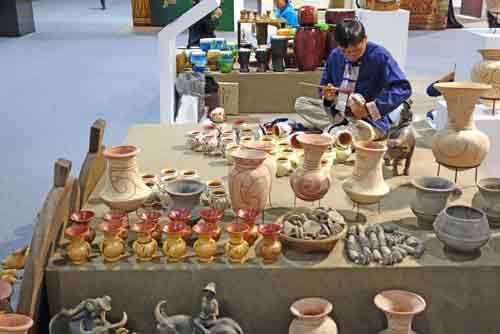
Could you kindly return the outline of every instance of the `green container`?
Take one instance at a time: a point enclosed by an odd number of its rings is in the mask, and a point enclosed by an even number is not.
[[[234,61],[234,57],[232,51],[226,51],[222,51],[221,52],[218,59],[219,71],[223,73],[230,73],[233,69]]]

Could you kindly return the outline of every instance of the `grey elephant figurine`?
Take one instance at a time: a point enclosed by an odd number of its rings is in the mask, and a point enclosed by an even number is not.
[[[412,124],[413,115],[411,109],[412,101],[410,100],[404,102],[399,123],[396,127],[389,130],[387,145],[388,149],[384,157],[385,165],[393,167],[393,176],[399,176],[398,167],[401,161],[405,160],[404,175],[408,176],[412,158],[414,153],[416,142],[416,134]]]

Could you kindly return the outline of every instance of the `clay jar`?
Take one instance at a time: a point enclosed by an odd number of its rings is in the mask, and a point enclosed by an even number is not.
[[[198,223],[193,227],[193,231],[198,235],[198,240],[194,243],[193,248],[198,257],[198,260],[201,262],[208,263],[213,261],[217,252],[217,244],[213,237],[214,232],[216,227],[212,224],[204,223]]]
[[[181,260],[186,256],[187,252],[187,247],[186,243],[182,237],[185,230],[188,226],[182,222],[172,222],[174,223],[167,224],[163,226],[162,231],[167,235],[167,239],[163,244],[163,250],[166,256],[168,256],[170,262],[177,262]]]
[[[328,315],[333,309],[332,304],[326,300],[321,298],[305,298],[294,302],[290,308],[291,313],[296,317],[291,323],[289,327],[289,334],[338,334],[337,324]]]
[[[375,295],[374,302],[377,308],[384,312],[387,319],[388,326],[384,331],[378,332],[381,334],[412,334],[416,333],[412,329],[412,321],[414,316],[424,311],[426,307],[426,302],[422,297],[412,292],[400,290],[387,290]]]
[[[240,48],[238,51],[238,61],[240,65],[240,72],[244,73],[248,73],[249,71],[249,67],[251,51],[250,49]]]
[[[128,237],[128,232],[129,226],[126,224],[124,224],[124,220],[128,217],[127,213],[122,211],[113,211],[115,212],[110,212],[106,213],[103,217],[104,222],[116,222],[120,224],[121,225],[120,230],[118,235],[121,239],[126,240]]]
[[[477,51],[482,55],[483,60],[473,66],[471,73],[471,81],[492,85],[492,89],[482,94],[481,97],[500,98],[500,49],[481,49]],[[482,100],[481,102],[486,105],[492,106],[493,101],[489,100]]]
[[[74,224],[65,230],[65,234],[71,239],[70,243],[66,247],[66,251],[68,256],[73,264],[79,265],[87,262],[89,257],[91,253],[91,246],[85,239],[88,233],[89,227],[85,225],[81,224]]]
[[[224,247],[226,257],[228,258],[230,262],[236,262],[243,263],[249,249],[249,244],[245,241],[244,236],[249,229],[248,225],[243,223],[235,222],[233,223],[229,223],[224,226],[226,231],[229,235],[229,239],[226,243]]]
[[[298,17],[299,25],[302,27],[310,26],[314,26],[318,21],[317,9],[313,6],[309,6],[307,5],[299,8],[298,13]]]
[[[259,243],[257,251],[257,255],[263,258],[263,263],[267,264],[275,262],[279,257],[282,251],[282,245],[279,239],[279,235],[281,231],[281,226],[278,224],[272,223],[270,224],[261,224],[258,228],[258,232],[263,235],[263,240]]]
[[[137,238],[134,242],[132,247],[134,251],[137,256],[137,260],[143,262],[151,261],[156,255],[158,248],[158,244],[156,240],[152,237],[152,233],[156,230],[157,226],[155,223],[149,222],[141,222],[132,225],[130,230],[137,233]]]
[[[353,175],[343,183],[343,189],[352,201],[359,204],[372,204],[377,203],[390,192],[390,186],[384,181],[382,169],[383,158],[387,148],[384,144],[377,142],[364,141],[354,142],[356,150],[356,157]]]
[[[152,232],[152,237],[158,241],[160,241],[162,232],[161,231],[161,227],[159,224],[159,220],[160,220],[162,216],[162,212],[160,211],[150,210],[152,211],[144,211],[139,213],[138,215],[139,219],[143,222],[153,223],[157,226],[156,230]]]
[[[320,162],[323,154],[332,143],[333,145],[334,139],[328,136],[316,134],[304,134],[297,137],[297,139],[304,148],[304,161],[303,166],[299,168],[291,175],[290,182],[292,188],[296,196],[305,201],[314,201],[323,198],[330,188],[331,180],[330,173],[326,173],[320,166]]]
[[[273,36],[271,40],[272,60],[273,72],[284,72],[284,58],[287,52],[288,42],[289,38],[285,36]]]
[[[111,209],[124,211],[128,212],[138,210],[150,195],[152,191],[143,181],[138,171],[137,162],[137,157],[141,149],[134,146],[118,146],[106,150],[102,153],[108,162],[105,185],[100,197]]]
[[[274,175],[276,171],[277,166],[276,161],[272,154],[275,149],[274,143],[266,140],[261,140],[255,142],[247,143],[242,145],[242,148],[246,149],[263,151],[268,154],[268,156],[263,164],[268,170],[270,175]],[[271,182],[272,184],[272,177]]]
[[[281,156],[279,157],[278,157],[276,161],[277,163],[276,173],[276,177],[280,177],[289,176],[293,171],[294,170],[290,161],[287,157]]]
[[[244,238],[248,243],[251,247],[254,244],[258,237],[258,227],[256,223],[257,218],[261,212],[257,209],[249,208],[244,209],[238,209],[236,212],[236,216],[240,219],[242,223],[248,225],[249,229],[244,233]]]
[[[165,184],[160,185],[160,190],[166,193],[170,198],[170,204],[173,209],[186,208],[191,210],[200,204],[200,198],[205,189],[205,184],[200,181],[191,179],[181,179],[183,180],[178,180]]]
[[[418,177],[412,180],[412,184],[416,189],[415,196],[411,202],[410,206],[417,219],[418,224],[423,227],[431,228],[434,221],[438,215],[447,205],[449,197],[455,189],[455,184],[448,180],[440,177],[434,177],[424,176],[422,177]]]
[[[443,95],[447,103],[448,111],[448,122],[446,128],[438,131],[434,136],[432,140],[432,150],[437,162],[447,167],[451,167],[461,169],[475,168],[481,164],[489,150],[490,146],[490,142],[488,136],[475,128],[473,112],[479,97],[491,89],[491,85],[467,82],[452,82],[450,83],[439,83],[435,84],[435,88],[439,90]]]
[[[235,164],[228,177],[228,185],[232,206],[236,210],[240,208],[255,208],[261,211],[266,207],[268,196],[270,189],[272,176],[267,168],[262,164],[268,156],[267,153],[257,150],[245,150],[239,149],[232,153],[232,157],[234,158]]]
[[[191,227],[186,223],[192,218],[192,214],[191,210],[185,208],[181,208],[179,209],[175,209],[170,212],[168,216],[169,219],[174,223],[183,223],[185,224],[185,228],[182,234],[183,240],[187,240],[191,237],[192,233]]]
[[[222,189],[212,192],[209,198],[209,205],[210,207],[220,211],[223,212],[230,207],[230,205],[228,197],[226,191]]]
[[[314,71],[321,63],[324,57],[324,50],[325,44],[322,40],[323,36],[320,29],[312,27],[298,27],[294,40],[294,50],[297,66],[300,71]]]
[[[69,218],[75,224],[80,224],[84,225],[88,228],[88,232],[85,238],[87,242],[91,243],[94,241],[96,234],[95,232],[90,225],[90,222],[95,218],[95,214],[93,211],[89,210],[80,210],[82,211],[72,213]]]
[[[443,210],[436,219],[433,225],[435,233],[439,240],[445,244],[449,249],[456,251],[468,253],[477,251],[488,242],[491,234],[487,218],[484,212],[470,207],[457,205],[458,206],[451,206]]]
[[[255,54],[257,62],[257,72],[266,72],[268,68],[268,49],[266,48],[260,48],[256,49]]]
[[[33,327],[34,323],[30,317],[24,315],[11,313],[9,314],[0,314],[0,334],[27,334],[29,330]]]
[[[101,243],[99,247],[102,255],[107,262],[115,262],[120,260],[124,254],[126,249],[125,243],[119,236],[122,226],[121,222],[115,221],[105,221],[98,225],[99,230],[104,233],[104,239]]]
[[[211,224],[215,226],[213,236],[214,240],[218,241],[221,235],[221,229],[218,224],[218,223],[222,218],[224,214],[223,213],[223,212],[217,209],[213,208],[208,208],[200,211],[200,217],[202,221],[208,224]]]
[[[489,215],[490,212],[496,216],[500,215],[500,178],[485,178],[487,179],[482,179],[478,182],[477,186],[482,197],[485,205],[485,209]]]

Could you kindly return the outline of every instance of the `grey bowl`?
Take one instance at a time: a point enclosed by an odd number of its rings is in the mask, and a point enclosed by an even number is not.
[[[200,198],[202,194],[205,190],[206,185],[198,180],[186,179],[182,179],[163,184],[160,184],[159,188],[161,192],[168,195],[170,199],[170,206],[172,209],[185,208],[192,210],[200,204]]]

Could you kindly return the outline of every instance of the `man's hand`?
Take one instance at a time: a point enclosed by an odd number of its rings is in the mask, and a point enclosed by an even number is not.
[[[214,19],[219,19],[223,14],[222,10],[219,8],[218,8],[213,12],[212,17]]]
[[[337,96],[335,87],[331,84],[328,84],[324,89],[323,91],[324,99],[328,101],[333,102],[335,101]]]
[[[368,112],[365,106],[365,101],[364,97],[359,94],[354,94],[350,96],[347,102],[347,103],[353,115],[358,119],[362,119],[368,117]]]

